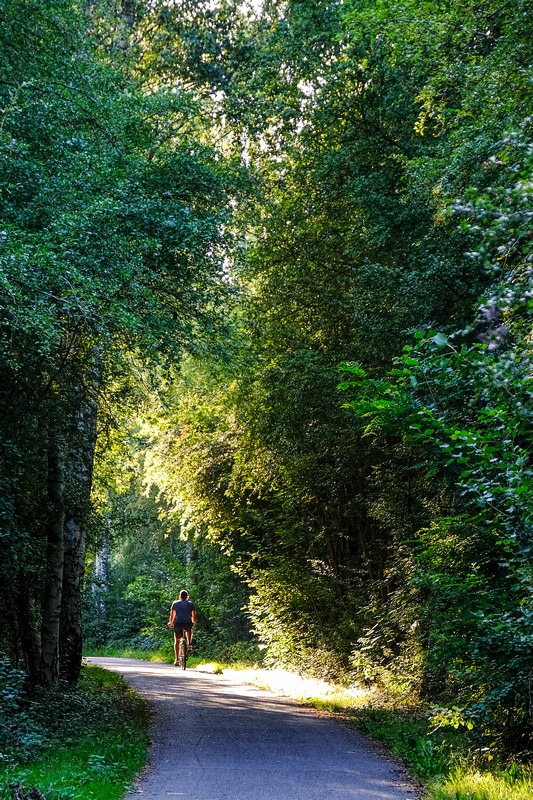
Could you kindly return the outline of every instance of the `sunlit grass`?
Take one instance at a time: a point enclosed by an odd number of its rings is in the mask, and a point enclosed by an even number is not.
[[[244,668],[237,671],[232,668],[225,668],[224,674],[235,673],[239,680],[317,707],[332,711],[349,709],[360,706],[366,702],[372,693],[356,685],[349,687],[344,687],[333,685],[321,680],[301,676],[296,673],[280,669],[273,670]]]
[[[196,662],[195,668],[199,671],[205,672],[213,674],[222,674],[227,666],[217,661],[205,661],[201,659],[197,659],[197,664]]]
[[[522,773],[515,776],[512,769],[500,775],[457,769],[447,778],[437,783],[429,783],[429,797],[433,800],[533,800],[533,776]]]

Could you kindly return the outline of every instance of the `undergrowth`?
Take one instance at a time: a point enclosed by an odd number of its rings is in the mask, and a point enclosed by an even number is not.
[[[4,720],[1,726],[0,798],[6,800],[120,800],[145,763],[148,743],[148,716],[146,704],[130,689],[120,676],[93,666],[85,665],[76,689],[59,689],[27,695],[17,675],[10,681],[4,679],[0,686],[4,702]]]
[[[350,718],[358,728],[375,739],[384,743],[390,752],[401,759],[411,773],[418,778],[425,789],[424,799],[433,800],[533,800],[533,771],[530,764],[508,761],[488,748],[481,749],[474,744],[468,731],[447,727],[433,730],[427,715],[419,708],[410,709],[389,707],[372,702],[350,712]]]

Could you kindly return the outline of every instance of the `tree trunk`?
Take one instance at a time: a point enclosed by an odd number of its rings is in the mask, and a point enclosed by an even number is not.
[[[35,596],[35,582],[29,581],[22,571],[18,571],[14,582],[15,586],[13,596],[10,601],[13,607],[9,616],[12,621],[12,629],[13,641],[12,650],[17,666],[22,663],[29,677],[30,683],[35,686],[40,680],[41,648],[41,632],[36,622],[37,617],[35,603],[31,601]]]
[[[74,684],[79,676],[82,658],[82,645],[81,614],[84,568],[85,564],[85,537],[83,528],[73,516],[69,516],[65,523],[65,564],[63,578],[63,599],[61,613],[61,634],[60,643],[61,665],[61,678],[70,684]]]
[[[99,633],[97,637],[97,643],[104,644],[107,640],[107,611],[106,594],[108,590],[109,578],[110,544],[109,527],[110,529],[110,519],[108,513],[106,516],[102,542],[100,552],[96,554],[93,576],[92,592],[95,604],[96,618],[96,623]]]
[[[65,551],[65,561],[63,579],[63,598],[62,602],[60,647],[61,661],[61,677],[70,684],[75,683],[79,676],[82,658],[82,599],[85,565],[85,527],[90,505],[94,457],[96,445],[96,419],[97,413],[96,392],[101,373],[96,369],[91,371],[91,389],[84,385],[76,386],[73,399],[76,410],[73,420],[68,458],[68,497],[64,529]]]
[[[50,430],[48,465],[48,492],[47,537],[46,572],[42,605],[41,638],[41,652],[39,672],[40,683],[51,687],[59,681],[59,641],[64,559],[64,525],[65,521],[64,500],[64,469],[61,437],[56,430]]]

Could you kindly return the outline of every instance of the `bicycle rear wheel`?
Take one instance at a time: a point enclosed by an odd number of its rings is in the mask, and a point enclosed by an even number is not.
[[[183,636],[180,641],[180,650],[179,652],[180,656],[179,660],[180,666],[184,671],[186,669],[187,657],[187,643],[186,638],[187,637]]]

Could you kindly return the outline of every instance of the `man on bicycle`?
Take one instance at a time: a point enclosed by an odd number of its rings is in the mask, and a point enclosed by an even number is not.
[[[184,631],[187,639],[188,648],[188,652],[192,652],[192,628],[196,621],[196,612],[193,603],[189,600],[189,596],[187,590],[180,590],[180,599],[173,602],[171,606],[168,627],[174,629],[174,642],[175,660],[174,665],[178,665],[179,653],[179,643]]]

